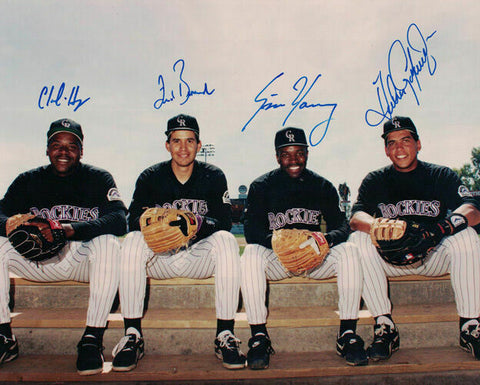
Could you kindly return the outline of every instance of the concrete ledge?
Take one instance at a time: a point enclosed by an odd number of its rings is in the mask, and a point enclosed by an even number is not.
[[[146,351],[150,354],[210,354],[213,348],[216,324],[214,309],[204,309],[160,310],[156,309],[147,312],[142,323],[146,342]],[[330,351],[335,345],[339,322],[335,308],[318,307],[314,308],[271,308],[268,324],[271,338],[275,349],[280,352]],[[19,341],[21,352],[29,354],[72,354],[84,328],[86,313],[85,309],[56,310],[54,309],[28,310],[13,317],[12,326]],[[406,348],[458,346],[458,318],[454,304],[443,305],[412,305],[395,307],[393,315],[400,330],[401,346]],[[123,335],[123,322],[119,313],[112,313],[110,317],[109,328],[105,335],[104,345],[109,352]],[[358,334],[364,338],[366,344],[370,343],[373,337],[372,319],[367,312],[362,311],[357,330]],[[243,341],[242,348],[247,349],[247,342],[250,336],[250,330],[244,313],[238,313],[235,328],[235,335]]]
[[[162,329],[195,329],[216,328],[216,322],[215,309],[151,309],[146,312],[142,322],[143,328]],[[330,326],[338,324],[338,314],[335,307],[296,307],[292,308],[273,308],[269,309],[268,327],[273,328],[282,328],[287,327],[296,328]],[[16,328],[20,327],[27,328],[81,328],[85,325],[86,309],[27,309],[12,314],[12,326]],[[393,311],[393,316],[397,323],[407,324],[411,323],[450,322],[458,319],[455,304],[424,304],[422,305],[408,305],[396,306]],[[109,317],[109,328],[123,328],[123,321],[120,313],[111,313]],[[236,318],[236,328],[248,328],[245,312],[239,312]],[[372,319],[368,311],[362,310],[358,324],[373,324]]]
[[[54,283],[30,284],[25,281],[15,281],[11,284],[11,309],[15,311],[27,308],[87,308],[88,304],[89,290],[88,284],[72,283]],[[214,279],[198,284],[191,284],[192,280],[179,280],[164,284],[159,281],[150,282],[147,286],[146,306],[150,309],[180,309],[213,308],[215,301]],[[284,280],[283,283],[269,282],[268,303],[270,307],[302,307],[336,306],[338,302],[338,289],[335,280],[312,281],[297,278],[289,280]],[[453,303],[454,299],[452,287],[448,278],[425,280],[396,280],[390,282],[390,295],[394,305],[433,303]],[[113,304],[113,309],[117,310],[119,306],[118,300]],[[240,299],[239,308],[244,304]]]
[[[149,279],[149,285],[214,285],[214,278],[201,279],[177,278],[167,279],[163,280]],[[310,278],[300,277],[293,277],[277,281],[269,281],[269,284],[273,285],[292,284],[311,284],[336,283],[336,278],[333,278],[321,280],[315,280]],[[73,285],[88,286],[88,283],[84,283],[73,281],[49,282],[40,282],[30,281],[11,274],[10,275],[12,284],[19,285],[45,285],[45,284],[58,286],[67,285]],[[428,277],[415,275],[400,277],[393,277],[389,278],[389,282],[434,281],[440,281],[449,280],[450,278],[449,274],[437,277]]]

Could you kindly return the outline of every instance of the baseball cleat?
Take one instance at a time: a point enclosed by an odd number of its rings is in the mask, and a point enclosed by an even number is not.
[[[397,327],[391,328],[390,325],[382,324],[375,324],[374,327],[374,338],[372,343],[367,349],[367,354],[369,358],[374,361],[385,360],[389,359],[393,353],[399,349],[400,343],[399,333]]]
[[[230,369],[243,369],[246,364],[246,358],[239,348],[240,340],[235,337],[229,330],[224,330],[219,334],[215,340],[215,354],[217,358],[222,360],[222,364],[225,368]]]
[[[475,359],[480,360],[480,325],[477,321],[476,323],[471,323],[468,325],[464,325],[460,333],[460,347],[464,350],[471,353]]]
[[[0,364],[11,361],[17,358],[19,354],[18,343],[15,336],[12,334],[12,338],[8,338],[3,335],[0,335]]]
[[[249,349],[247,356],[247,366],[251,369],[256,370],[265,369],[269,367],[269,362],[270,354],[275,354],[275,352],[271,346],[271,342],[269,338],[263,333],[258,333],[250,339],[248,343]]]
[[[136,368],[138,361],[144,357],[144,341],[139,332],[133,328],[128,328],[126,332],[127,333],[119,342],[112,351],[113,360],[112,365],[112,369],[115,371],[129,371]]]
[[[103,371],[103,365],[104,361],[103,352],[103,348],[96,337],[92,335],[84,335],[80,341],[77,346],[78,351],[77,366],[77,370],[78,374],[83,375],[92,375],[100,373]]]
[[[366,353],[364,349],[364,342],[361,337],[357,335],[351,330],[347,330],[338,338],[336,344],[336,348],[337,354],[345,359],[348,365],[357,366],[363,366],[368,364],[368,358]]]

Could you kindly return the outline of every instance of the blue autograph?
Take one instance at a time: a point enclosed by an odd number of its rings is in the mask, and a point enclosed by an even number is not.
[[[262,111],[273,110],[286,107],[289,108],[288,112],[283,121],[282,126],[285,126],[288,120],[294,112],[304,109],[315,108],[329,108],[329,113],[327,118],[317,123],[311,130],[309,136],[309,141],[312,146],[318,145],[325,137],[329,128],[335,110],[337,106],[336,102],[324,104],[320,103],[311,104],[305,101],[306,97],[315,85],[322,74],[318,74],[313,81],[309,84],[309,80],[307,76],[301,76],[294,84],[292,88],[297,93],[294,99],[288,107],[286,103],[280,103],[272,102],[269,97],[274,98],[278,96],[278,93],[272,93],[268,89],[279,79],[284,75],[284,71],[273,78],[254,98],[254,103],[261,103],[258,108],[243,127],[241,131],[243,132],[258,114]],[[317,131],[323,125],[323,132],[320,139],[314,142],[313,136]]]
[[[409,90],[413,95],[417,104],[420,105],[418,94],[422,89],[418,76],[426,65],[430,76],[434,76],[437,66],[437,62],[434,56],[429,53],[427,42],[435,35],[436,30],[425,38],[417,25],[413,23],[407,28],[407,47],[398,39],[393,42],[388,53],[388,75],[384,78],[381,69],[372,85],[376,86],[376,91],[379,107],[368,109],[365,114],[365,120],[368,125],[374,127],[379,125],[386,119],[391,119],[393,114],[394,110]],[[392,69],[392,65],[403,65],[403,70],[397,73]],[[416,55],[415,60],[411,56]]]
[[[176,96],[174,89],[167,90],[166,88],[164,79],[162,75],[158,76],[157,84],[160,86],[159,90],[162,96],[154,102],[154,108],[159,109],[166,104],[174,101],[177,96],[183,101],[178,105],[182,105],[189,101],[191,96],[198,95],[209,96],[214,93],[215,89],[209,90],[207,83],[205,82],[202,90],[198,91],[191,88],[189,83],[184,79],[185,61],[182,59],[178,59],[172,67],[174,72],[178,72],[178,95]]]
[[[68,97],[64,96],[65,88],[66,86],[64,81],[56,91],[55,86],[48,87],[44,86],[41,90],[38,101],[38,107],[41,109],[52,106],[60,107],[64,101],[67,101],[67,106],[74,106],[74,111],[76,111],[86,103],[91,98],[82,99],[78,98],[78,94],[80,86],[74,86],[70,91]]]

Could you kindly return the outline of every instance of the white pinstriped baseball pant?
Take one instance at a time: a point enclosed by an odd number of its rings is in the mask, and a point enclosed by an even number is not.
[[[239,247],[235,238],[230,232],[218,231],[194,244],[187,249],[175,254],[155,254],[147,245],[140,231],[129,232],[122,244],[122,259],[119,292],[123,318],[142,318],[143,312],[147,276],[156,279],[165,279],[179,277],[198,279],[203,279],[215,276],[215,302],[217,319],[234,320],[239,303],[240,273],[240,266]]]
[[[267,317],[266,296],[267,280],[279,280],[293,276],[287,272],[272,249],[256,244],[247,245],[241,258],[242,280],[242,294],[249,324],[266,324]],[[331,248],[327,257],[322,264],[308,273],[306,277],[320,280],[336,276],[339,296],[338,306],[340,319],[346,320],[358,318],[363,276],[356,245],[346,242]]]
[[[424,263],[405,266],[395,266],[386,262],[380,257],[371,241],[369,234],[358,231],[352,234],[349,240],[357,245],[359,251],[364,274],[364,282],[363,297],[370,312],[374,317],[391,313],[391,302],[388,297],[388,286],[387,277],[394,277],[410,275],[439,276],[449,273],[459,316],[467,318],[476,318],[480,316],[480,243],[479,238],[475,231],[470,227],[460,232],[443,239],[424,261]]]
[[[112,235],[101,235],[89,241],[68,241],[65,247],[60,251],[58,255],[42,263],[31,262],[20,255],[11,245],[8,239],[0,236],[0,323],[7,323],[11,320],[8,306],[9,300],[10,281],[9,272],[28,280],[39,282],[54,282],[71,280],[81,282],[89,282],[90,291],[86,325],[93,327],[105,327],[118,288],[119,280],[120,246],[117,238]]]

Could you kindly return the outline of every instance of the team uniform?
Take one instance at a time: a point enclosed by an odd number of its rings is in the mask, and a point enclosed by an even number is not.
[[[324,279],[337,276],[339,295],[339,314],[341,319],[357,319],[361,295],[362,273],[354,246],[346,241],[349,232],[344,212],[340,211],[338,195],[333,185],[327,180],[310,170],[305,170],[303,175],[298,179],[291,178],[279,168],[259,177],[251,184],[247,200],[247,209],[245,219],[245,236],[247,245],[242,256],[242,293],[249,323],[254,324],[266,323],[267,311],[265,304],[266,280],[279,280],[292,276],[283,266],[271,248],[271,238],[273,230],[284,228],[306,229],[312,231],[319,231],[323,219],[326,225],[325,231],[331,248],[328,257],[321,265],[308,272],[305,276],[316,279]]]
[[[122,266],[120,282],[120,297],[125,329],[125,335],[114,350],[112,368],[116,371],[128,371],[134,369],[144,354],[144,345],[141,326],[147,276],[156,279],[179,277],[201,279],[215,276],[215,299],[217,322],[215,353],[223,362],[223,366],[229,369],[240,369],[245,367],[245,358],[239,347],[239,341],[234,335],[234,320],[239,300],[240,276],[239,246],[231,232],[231,207],[225,175],[219,168],[196,160],[196,156],[201,147],[197,119],[184,113],[168,119],[165,145],[172,158],[148,168],[138,178],[129,211],[130,232],[122,245]],[[163,240],[171,236],[171,232],[151,230],[156,222],[165,222],[167,214],[160,218],[144,217],[144,211],[153,212],[155,207],[159,208],[156,212],[167,210],[182,210],[182,215],[177,216],[178,220],[169,221],[169,226],[179,228],[184,235],[194,225],[196,233],[193,239],[188,233],[189,244],[183,247],[184,239],[172,249],[162,247],[169,242]],[[190,225],[180,222],[186,218]]]
[[[358,245],[364,267],[364,278],[365,284],[363,297],[367,306],[374,317],[391,313],[391,305],[387,292],[387,280],[384,275],[391,277],[416,274],[427,276],[438,276],[450,273],[459,315],[465,318],[477,318],[480,314],[480,298],[477,294],[480,290],[479,280],[467,278],[480,276],[480,243],[475,231],[470,227],[454,235],[447,237],[419,263],[403,266],[394,266],[381,259],[372,243],[368,234],[361,232],[352,233],[351,240]],[[463,185],[457,174],[448,168],[424,162],[418,160],[418,166],[412,172],[399,172],[391,165],[368,174],[361,184],[357,200],[352,209],[353,214],[362,211],[376,217],[409,219],[419,223],[433,224],[464,203],[468,203],[477,206],[477,202]]]
[[[314,279],[324,279],[337,276],[341,325],[339,354],[346,357],[346,350],[351,349],[346,362],[352,365],[366,365],[366,356],[363,350],[363,341],[354,333],[358,317],[362,286],[362,271],[355,245],[347,242],[349,230],[345,215],[340,209],[337,191],[329,181],[312,171],[305,168],[307,156],[305,135],[302,129],[286,128],[276,133],[277,158],[281,167],[259,177],[251,184],[247,199],[244,228],[247,245],[241,258],[242,278],[241,289],[247,316],[252,332],[252,338],[249,342],[248,365],[254,369],[268,368],[269,356],[273,351],[266,329],[267,314],[266,299],[267,280],[280,280],[294,275],[282,265],[272,248],[272,234],[274,230],[285,229],[301,229],[324,233],[330,249],[329,253],[321,264],[305,272],[305,276]],[[280,161],[280,151],[296,153],[297,160],[287,161]],[[299,163],[304,168],[298,176]]]
[[[123,318],[128,319],[142,318],[147,276],[156,279],[166,279],[176,277],[184,277],[202,279],[215,276],[215,295],[216,315],[218,320],[234,320],[239,301],[240,275],[239,246],[233,235],[229,231],[231,227],[231,208],[225,176],[219,168],[202,162],[194,161],[192,174],[186,183],[180,183],[172,170],[171,161],[166,161],[148,168],[138,178],[129,211],[129,221],[130,231],[122,245],[122,261],[120,285],[120,298]],[[147,245],[139,228],[139,219],[145,207],[157,207],[172,208],[190,211],[202,217],[202,225],[189,246],[178,251],[155,254]]]
[[[411,275],[438,276],[450,273],[451,280],[460,321],[460,346],[480,360],[480,295],[480,286],[478,278],[480,274],[480,241],[474,229],[468,226],[469,219],[474,226],[478,220],[479,204],[451,169],[418,160],[417,155],[421,148],[416,128],[409,117],[394,117],[384,124],[385,151],[393,164],[367,174],[360,187],[357,200],[352,209],[351,227],[356,230],[349,239],[358,246],[364,274],[363,297],[368,308],[375,319],[374,340],[367,350],[370,359],[377,361],[389,358],[400,346],[399,332],[392,319],[387,277]],[[398,241],[400,250],[409,250],[403,255],[388,256],[377,241],[375,246],[371,239],[377,237],[375,226],[390,219],[394,223],[404,223],[410,230],[414,243],[407,237],[403,237]],[[367,232],[369,227],[372,236]]]
[[[108,315],[118,288],[119,279],[120,247],[116,235],[123,235],[126,231],[126,208],[121,200],[113,178],[107,171],[81,163],[71,175],[62,177],[56,175],[51,165],[40,167],[19,175],[11,185],[0,203],[0,324],[10,323],[10,313],[8,308],[10,283],[9,272],[32,281],[47,282],[70,280],[82,282],[90,282],[90,295],[86,321],[87,327],[106,328]],[[20,255],[12,246],[6,236],[6,221],[13,215],[28,212],[44,218],[57,220],[62,223],[70,223],[76,232],[57,256],[41,262],[32,262]]]

